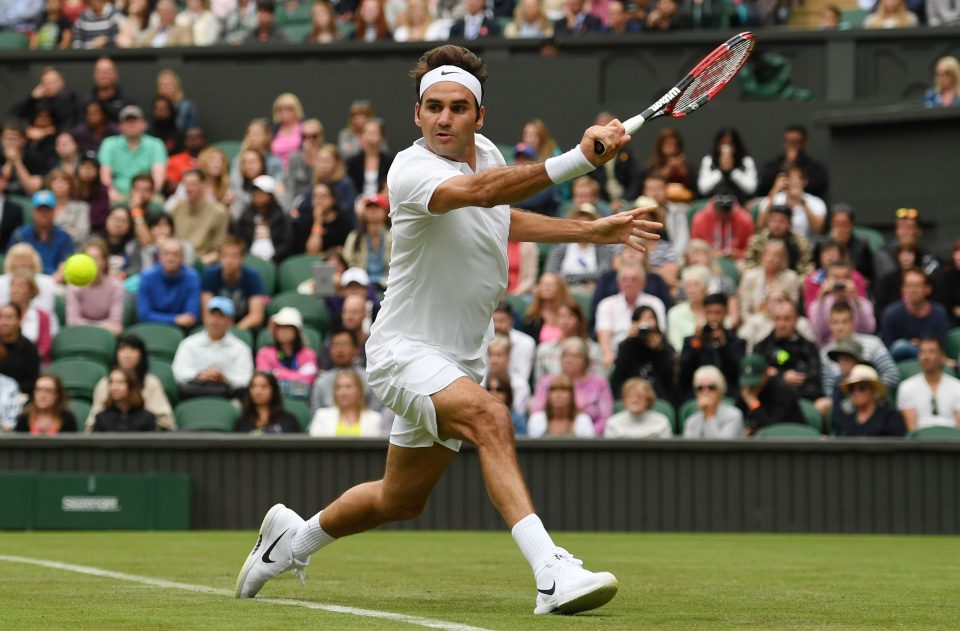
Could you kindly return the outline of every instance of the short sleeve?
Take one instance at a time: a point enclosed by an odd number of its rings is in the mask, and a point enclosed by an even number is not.
[[[916,389],[909,380],[900,385],[902,386],[897,390],[897,401],[896,401],[898,410],[913,409],[917,409],[916,393]]]
[[[598,331],[603,331],[612,332],[614,329],[612,310],[613,304],[607,299],[603,299],[598,305],[596,313],[595,330]]]
[[[428,205],[436,188],[445,181],[462,173],[455,165],[439,157],[416,145],[398,155],[389,172],[387,181],[391,207],[420,215],[429,214]]]
[[[262,296],[267,294],[263,282],[259,273],[255,270],[245,268],[243,274],[245,286],[245,293],[247,297],[256,296]]]

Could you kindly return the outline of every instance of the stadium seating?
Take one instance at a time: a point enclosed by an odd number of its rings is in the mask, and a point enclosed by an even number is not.
[[[672,404],[663,399],[657,399],[652,407],[652,409],[665,415],[668,419],[673,429],[674,434],[678,434],[678,424],[676,411]]]
[[[68,358],[53,361],[46,370],[57,375],[63,384],[65,390],[70,398],[82,399],[89,402],[92,398],[93,391],[98,381],[107,375],[107,370],[103,364],[85,359],[77,358]]]
[[[293,399],[285,398],[283,404],[285,409],[296,417],[303,431],[306,432],[312,419],[312,415],[309,406],[302,401]]]
[[[801,410],[803,413],[806,423],[811,427],[815,429],[819,432],[823,432],[823,420],[821,415],[812,402],[806,399],[800,399],[799,402]]]
[[[183,332],[176,326],[156,323],[140,323],[125,329],[125,334],[136,335],[142,339],[151,358],[157,358],[172,362],[179,344],[184,338]]]
[[[276,291],[276,282],[277,273],[275,263],[248,254],[245,258],[243,264],[255,270],[259,273],[267,295],[273,295]]]
[[[948,358],[955,360],[960,356],[960,328],[953,328],[948,333],[946,353]]]
[[[861,226],[854,226],[854,235],[866,242],[870,250],[874,254],[885,246],[886,240],[880,232],[872,228]]]
[[[897,366],[901,379],[901,381],[919,373],[922,371],[918,360],[912,359],[897,361]]]
[[[286,292],[296,291],[297,287],[304,281],[313,278],[313,269],[315,264],[324,261],[322,257],[314,255],[305,255],[292,256],[284,261],[279,265],[279,292]]]
[[[0,30],[0,49],[16,50],[17,49],[27,49],[29,45],[29,41],[26,35],[13,31]]]
[[[287,291],[275,295],[268,306],[268,316],[272,316],[283,307],[288,306],[298,309],[302,316],[304,324],[312,327],[323,333],[329,331],[331,321],[329,313],[324,303],[315,297]]]
[[[76,419],[78,430],[80,432],[84,431],[84,426],[92,407],[90,402],[79,399],[72,399],[69,403],[69,409],[74,415]]]
[[[174,410],[179,430],[188,431],[232,432],[239,414],[238,410],[231,403],[224,399],[213,397],[198,397],[179,403]]]
[[[793,423],[778,423],[761,428],[755,435],[755,439],[818,439],[821,435],[819,431],[810,426]]]
[[[312,25],[308,23],[304,24],[286,24],[279,27],[288,41],[290,42],[299,43],[304,41],[310,33]]]
[[[212,143],[212,146],[223,151],[226,156],[227,156],[228,162],[232,162],[239,153],[243,142],[239,140],[222,140]]]
[[[171,405],[176,405],[179,399],[179,388],[175,380],[170,363],[156,358],[150,358],[149,363],[149,373],[154,375],[160,380],[167,398]]]
[[[915,430],[907,435],[907,438],[911,440],[934,441],[960,441],[960,429],[955,427],[939,426],[934,426]]]
[[[54,298],[54,311],[58,322],[65,325],[66,323],[66,298],[64,294],[57,294]]]
[[[130,292],[125,293],[124,302],[123,327],[126,328],[131,326],[137,322],[136,293]]]
[[[74,325],[63,329],[58,333],[53,342],[53,357],[57,359],[72,357],[87,359],[106,365],[113,364],[116,345],[116,339],[113,334],[101,327],[85,325]]]

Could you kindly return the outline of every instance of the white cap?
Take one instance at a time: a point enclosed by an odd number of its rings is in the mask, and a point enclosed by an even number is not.
[[[346,270],[341,276],[341,286],[345,287],[354,282],[359,284],[365,287],[369,286],[370,282],[369,276],[365,270],[361,268],[354,267]]]
[[[274,324],[278,326],[293,326],[302,332],[303,328],[303,323],[301,313],[296,308],[287,306],[280,309],[270,320]]]
[[[276,191],[277,185],[276,179],[268,175],[262,175],[255,178],[252,183],[253,187],[258,189],[268,194],[272,194]]]

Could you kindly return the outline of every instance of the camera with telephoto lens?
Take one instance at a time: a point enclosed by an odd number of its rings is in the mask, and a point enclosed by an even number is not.
[[[652,327],[644,325],[639,327],[637,333],[638,337],[643,339],[647,337],[650,333],[652,331]]]
[[[840,292],[845,290],[846,289],[846,285],[842,282],[838,282],[833,285],[832,291],[835,292]]]
[[[714,199],[714,206],[719,209],[728,210],[732,209],[737,199],[732,195],[722,195],[717,195]]]

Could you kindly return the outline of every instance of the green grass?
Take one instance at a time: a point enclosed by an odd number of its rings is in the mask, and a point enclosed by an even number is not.
[[[620,578],[621,592],[606,608],[574,617],[533,617],[534,587],[529,570],[507,533],[432,532],[374,532],[337,542],[314,557],[305,588],[290,574],[266,585],[261,595],[401,613],[495,629],[712,629],[735,628],[798,629],[955,629],[960,619],[960,539],[943,537],[589,534],[558,533],[555,540],[585,560],[588,568],[610,570]],[[0,629],[300,629],[313,628],[348,629],[415,628],[409,625],[330,612],[172,590],[0,561]],[[0,533],[0,553],[37,558],[232,590],[237,572],[256,536],[250,532],[118,533]]]

